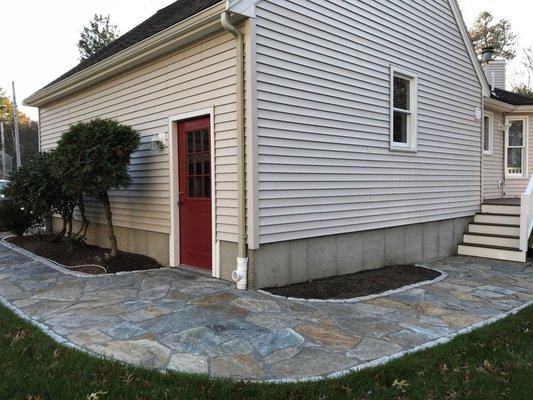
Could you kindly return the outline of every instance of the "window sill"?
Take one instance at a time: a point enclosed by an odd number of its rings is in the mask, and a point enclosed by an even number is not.
[[[483,151],[483,155],[492,156],[493,156],[493,151]]]
[[[417,153],[418,150],[416,148],[404,147],[395,146],[391,145],[389,149],[389,151],[394,152],[414,153]]]
[[[528,176],[520,175],[505,175],[505,179],[508,180],[519,180],[528,179]]]

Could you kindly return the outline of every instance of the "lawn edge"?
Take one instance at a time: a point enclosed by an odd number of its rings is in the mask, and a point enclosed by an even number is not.
[[[510,310],[474,324],[435,340],[403,351],[358,365],[354,367],[330,373],[331,374],[314,376],[298,379],[284,379],[262,380],[253,380],[250,382],[261,383],[291,383],[314,382],[324,380],[335,379],[340,378],[352,373],[367,369],[384,365],[391,361],[401,358],[406,355],[429,349],[449,342],[458,337],[472,332],[478,329],[497,322],[515,314],[532,305],[533,305],[533,299],[527,302]]]

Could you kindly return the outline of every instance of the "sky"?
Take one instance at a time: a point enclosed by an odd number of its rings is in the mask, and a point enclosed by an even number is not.
[[[76,45],[83,26],[87,25],[95,13],[110,15],[113,22],[118,26],[121,33],[125,33],[161,8],[171,3],[174,0],[92,0],[88,1],[72,0],[0,0],[0,85],[11,97],[11,81],[15,81],[19,108],[33,118],[37,120],[37,109],[22,106],[22,100],[71,68],[78,63],[79,53]],[[514,30],[518,35],[520,41],[519,48],[533,46],[533,26],[532,22],[533,8],[531,0],[459,0],[467,26],[471,26],[477,15],[484,10],[490,10],[497,19],[504,18],[510,19]],[[520,81],[520,62],[519,57],[511,63],[509,70],[509,84]]]

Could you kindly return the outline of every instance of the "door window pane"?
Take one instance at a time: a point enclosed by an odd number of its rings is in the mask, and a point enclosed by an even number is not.
[[[394,111],[393,137],[393,141],[396,143],[408,143],[408,132],[409,114],[401,112]]]
[[[210,175],[210,170],[211,166],[210,161],[210,155],[208,154],[204,154],[204,175]]]
[[[203,156],[202,154],[199,154],[195,155],[195,166],[196,164],[195,173],[197,175],[202,175],[202,166]]]
[[[202,177],[195,177],[195,196],[193,197],[203,197],[203,188]]]
[[[405,110],[410,110],[410,81],[396,76],[394,78],[394,91],[393,95],[394,103],[394,108]]]
[[[210,151],[210,144],[209,135],[209,131],[205,130],[203,133],[203,137],[204,149],[202,149],[206,152]]]
[[[186,155],[187,163],[187,175],[194,175],[194,168],[193,155],[189,154]]]
[[[197,131],[196,133],[195,131],[195,152],[199,152],[203,151],[202,140],[202,135],[201,131]]]
[[[194,177],[189,177],[188,180],[188,197],[195,197],[195,192]]]
[[[186,153],[192,153],[194,152],[193,143],[193,133],[187,133],[186,136],[187,138]]]
[[[204,179],[204,197],[210,197],[211,195],[211,181],[210,176],[206,176]]]
[[[510,147],[515,146],[519,146],[519,147],[523,146],[523,130],[524,126],[523,121],[512,121],[509,128],[509,139],[508,144]]]
[[[507,161],[508,173],[513,174],[522,174],[523,148],[508,148]]]

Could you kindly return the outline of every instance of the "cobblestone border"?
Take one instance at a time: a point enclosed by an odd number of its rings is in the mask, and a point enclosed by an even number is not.
[[[87,265],[73,266],[69,267],[44,257],[36,255],[36,254],[24,249],[5,240],[14,236],[10,236],[1,239],[1,244],[10,249],[34,260],[38,261],[51,268],[61,273],[81,278],[96,278],[117,275],[124,275],[140,273],[150,271],[154,271],[154,269],[130,271],[123,271],[115,273],[108,273],[95,275],[71,270],[70,268],[80,268]],[[174,269],[170,267],[163,267],[156,270]]]
[[[309,299],[289,297],[273,294],[265,290],[257,290],[258,292],[275,298],[292,301],[314,303],[356,303],[366,301],[399,293],[412,289],[440,282],[448,277],[447,273],[439,269],[431,268],[421,265],[415,264],[415,266],[426,269],[438,272],[440,275],[432,280],[428,280],[409,285],[379,293],[347,299]]]

